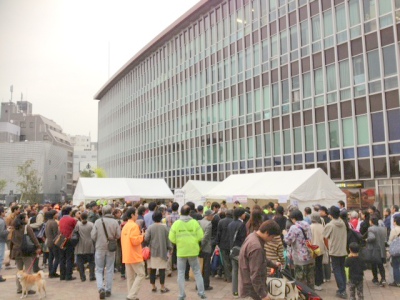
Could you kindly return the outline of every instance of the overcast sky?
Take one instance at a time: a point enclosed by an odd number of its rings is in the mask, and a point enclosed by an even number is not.
[[[60,125],[65,133],[76,135],[87,135],[91,132],[92,140],[97,141],[98,101],[92,98],[113,74],[150,41],[199,1],[195,0],[0,0],[0,102],[10,101],[10,86],[13,85],[13,101],[20,101],[22,92],[23,99],[33,103],[33,113],[42,115],[53,120]]]

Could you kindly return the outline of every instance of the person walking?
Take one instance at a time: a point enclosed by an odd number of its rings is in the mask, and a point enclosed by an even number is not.
[[[3,206],[0,206],[0,282],[3,282],[7,280],[3,278],[1,274],[2,267],[4,259],[6,243],[9,232],[6,225],[4,218],[5,218],[5,211]]]
[[[145,277],[145,270],[142,252],[142,243],[144,240],[144,229],[140,229],[138,224],[136,222],[138,215],[136,208],[132,207],[125,212],[125,216],[128,220],[123,227],[121,233],[122,261],[125,266],[128,293],[127,300],[138,300],[138,294],[141,284]]]
[[[85,212],[81,214],[81,221],[78,222],[75,228],[79,235],[79,241],[75,248],[75,253],[77,256],[77,264],[80,275],[80,278],[82,282],[86,281],[85,268],[84,264],[87,263],[89,264],[89,275],[90,281],[96,280],[95,273],[94,251],[94,247],[93,243],[91,239],[91,232],[93,228],[94,224],[88,221],[88,214]]]
[[[190,208],[188,205],[184,205],[181,210],[181,216],[172,226],[169,233],[169,238],[172,243],[176,244],[177,250],[178,283],[179,289],[179,300],[183,300],[186,298],[185,289],[185,275],[186,263],[188,262],[193,271],[195,277],[198,294],[201,299],[207,299],[204,290],[204,285],[199,262],[198,257],[200,250],[199,243],[203,238],[204,234],[202,229],[197,220],[195,220],[189,216],[190,212]]]
[[[386,263],[386,250],[385,245],[387,238],[387,231],[385,227],[378,226],[378,219],[374,214],[370,219],[370,226],[367,233],[368,235],[366,240],[367,244],[367,248],[374,248],[378,249],[377,254],[380,256],[375,259],[380,262],[376,263],[371,263],[371,268],[373,276],[372,282],[376,285],[383,287],[386,285],[385,269],[383,264]],[[378,269],[382,279],[378,282]]]
[[[11,243],[11,259],[15,259],[16,266],[18,271],[25,270],[26,273],[32,274],[32,267],[34,259],[38,259],[39,258],[34,256],[38,256],[41,252],[41,247],[32,229],[28,224],[29,219],[26,213],[21,213],[16,216],[14,220],[14,230],[12,234]],[[36,252],[29,254],[24,254],[21,249],[22,243],[23,245],[24,234],[27,234],[36,247]],[[17,294],[22,294],[22,286],[17,276],[16,278],[17,290]],[[28,290],[28,294],[35,294],[36,292],[32,290]]]
[[[204,286],[204,290],[210,290],[214,289],[210,285],[211,250],[212,250],[211,243],[212,220],[213,220],[215,213],[211,210],[207,210],[204,214],[203,220],[199,221],[204,233],[204,236],[201,242],[201,250],[200,255],[203,259],[203,273],[202,271]]]
[[[344,223],[340,218],[340,211],[338,207],[332,206],[329,211],[330,216],[332,219],[324,228],[323,232],[324,240],[327,249],[329,249],[329,253],[331,258],[333,271],[338,289],[336,293],[336,296],[343,299],[347,299],[346,286],[346,278],[345,269],[344,265],[347,254],[346,245],[347,247],[347,232],[346,227]]]
[[[163,217],[162,213],[157,209],[152,216],[154,222],[146,231],[145,237],[145,241],[149,246],[151,255],[148,265],[150,268],[150,282],[152,285],[152,292],[156,292],[157,288],[155,283],[156,281],[156,274],[157,268],[159,271],[159,275],[161,288],[160,291],[161,293],[165,293],[169,292],[169,289],[165,287],[165,271],[167,268],[168,257],[170,252],[172,251],[172,245],[168,237],[168,230],[166,226],[161,222]]]
[[[95,273],[100,299],[111,296],[114,270],[115,252],[108,249],[109,241],[116,241],[121,235],[121,230],[119,225],[112,215],[112,207],[109,205],[105,205],[102,209],[102,217],[95,221],[91,234],[91,238],[95,244],[95,257],[96,273]],[[103,274],[104,276],[104,282],[103,279]]]
[[[250,234],[242,245],[239,257],[239,263],[240,267],[239,276],[239,293],[242,298],[258,300],[270,299],[267,294],[266,275],[267,275],[266,271],[267,267],[278,269],[281,264],[270,261],[267,258],[264,251],[264,247],[265,243],[271,241],[276,236],[280,237],[280,227],[274,220],[269,220],[262,223],[258,230]]]

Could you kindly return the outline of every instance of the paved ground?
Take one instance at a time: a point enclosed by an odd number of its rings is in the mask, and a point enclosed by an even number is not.
[[[98,299],[96,284],[88,281],[82,282],[78,279],[71,282],[67,282],[56,279],[48,279],[46,273],[47,295],[47,299],[68,300],[66,299],[81,300],[87,300]],[[378,287],[372,284],[371,280],[372,278],[371,271],[367,270],[365,274],[364,291],[365,300],[391,300],[400,299],[400,288],[390,287]],[[139,296],[141,300],[151,300],[155,299],[172,300],[176,300],[178,296],[176,279],[177,271],[174,271],[172,277],[166,277],[166,285],[170,290],[168,294],[154,293],[151,292],[151,286],[148,280],[144,280]],[[0,300],[19,299],[20,295],[16,295],[16,290],[15,277],[16,269],[9,269],[2,272],[7,281],[0,284]],[[231,285],[220,279],[211,278],[211,285],[215,288],[207,293],[208,299],[233,299],[231,292]],[[111,298],[105,299],[116,300],[126,299],[127,291],[126,281],[120,278],[120,274],[116,273],[114,277],[113,289]],[[323,289],[319,294],[324,300],[328,300],[339,299],[335,297],[336,285],[334,279],[332,281],[324,284]],[[186,282],[187,300],[198,299],[195,289],[195,281]],[[26,299],[39,299],[39,295],[31,295]],[[75,270],[74,275],[79,277]]]

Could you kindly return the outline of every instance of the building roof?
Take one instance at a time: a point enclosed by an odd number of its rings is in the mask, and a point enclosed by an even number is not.
[[[188,27],[192,23],[198,20],[198,18],[212,7],[222,2],[222,0],[200,0],[199,2],[183,15],[163,31],[144,47],[109,79],[103,87],[95,94],[94,99],[99,100],[119,81],[136,66],[140,64],[148,55],[163,45],[182,30]]]

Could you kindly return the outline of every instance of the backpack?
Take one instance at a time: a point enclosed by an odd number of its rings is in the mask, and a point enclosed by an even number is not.
[[[399,257],[400,255],[400,234],[390,243],[389,248],[389,254],[393,257]]]

